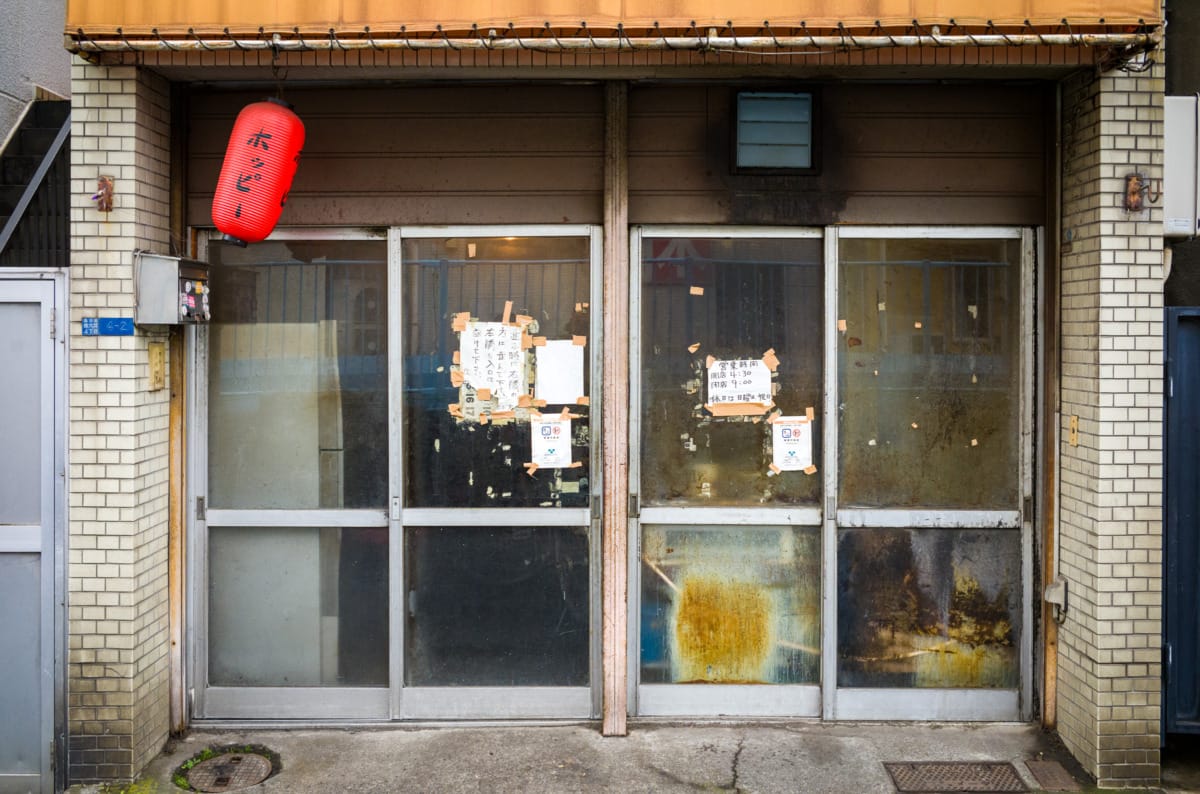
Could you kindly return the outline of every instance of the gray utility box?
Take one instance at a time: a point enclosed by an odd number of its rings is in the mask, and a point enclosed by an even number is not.
[[[205,323],[211,319],[211,305],[209,287],[209,266],[197,261],[146,253],[135,254],[136,305],[135,320],[138,325],[167,325]]]
[[[1163,199],[1164,237],[1194,237],[1200,227],[1200,186],[1198,182],[1198,130],[1200,118],[1197,96],[1167,96],[1164,100],[1164,158],[1162,188]]]

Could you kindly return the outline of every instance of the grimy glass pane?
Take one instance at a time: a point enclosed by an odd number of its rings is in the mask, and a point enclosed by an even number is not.
[[[215,686],[386,686],[388,682],[388,540],[386,528],[216,528],[209,529],[209,684]]]
[[[819,682],[820,652],[820,538],[818,528],[751,526],[742,527],[645,525],[642,529],[641,683],[803,684]]]
[[[561,238],[506,237],[419,239],[404,241],[403,337],[404,341],[404,469],[406,504],[417,507],[587,506],[590,476],[589,365],[594,340],[589,339],[589,239],[581,237]],[[530,419],[564,415],[569,419],[569,458],[559,467],[526,465],[535,462]],[[478,355],[472,359],[471,339],[481,342]],[[507,337],[512,347],[492,343]]]
[[[215,242],[210,249],[214,317],[209,332],[209,499],[216,508],[381,508],[387,503],[387,341],[386,244],[382,241],[263,242],[244,249]]]
[[[587,529],[583,527],[408,527],[405,552],[407,573],[405,679],[408,686],[587,686],[589,679],[589,560]]]
[[[817,420],[810,425],[812,462],[820,462],[822,371],[822,242],[818,239],[764,239],[654,238],[643,242],[641,301],[642,328],[641,373],[642,428],[641,499],[648,505],[756,505],[817,504],[821,486],[816,466],[809,471],[772,471],[772,425],[764,421],[776,409],[786,416],[804,416],[811,407]],[[717,401],[709,393],[709,371],[727,361],[750,362],[763,359],[769,350],[779,363],[771,375],[774,409],[752,404],[741,413],[718,415],[709,406]]]
[[[839,244],[839,337],[838,341],[840,502],[844,506],[920,507],[1014,509],[1018,503],[1020,380],[1020,240],[959,239],[847,239]]]
[[[838,532],[838,685],[843,687],[922,688],[1016,688],[1019,682],[1019,641],[1021,630],[1020,532],[1011,530],[981,530],[853,529]]]

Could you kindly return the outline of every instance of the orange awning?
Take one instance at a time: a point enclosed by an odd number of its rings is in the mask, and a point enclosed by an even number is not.
[[[68,0],[66,31],[75,37],[81,29],[88,37],[131,36],[202,36],[271,33],[318,35],[359,36],[369,27],[372,35],[476,35],[473,31],[537,30],[578,31],[583,27],[599,32],[649,30],[673,31],[704,30],[838,30],[858,31],[910,29],[915,25],[983,29],[1063,30],[1069,27],[1090,29],[1148,25],[1157,26],[1161,21],[1161,0],[720,0],[441,0]]]

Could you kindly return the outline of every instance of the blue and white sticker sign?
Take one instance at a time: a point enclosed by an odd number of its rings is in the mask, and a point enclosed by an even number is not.
[[[812,466],[812,422],[805,416],[778,416],[772,424],[773,432],[772,456],[774,465],[781,471],[803,471]]]
[[[555,417],[531,417],[531,462],[539,468],[570,468],[572,463],[571,450],[571,418]]]

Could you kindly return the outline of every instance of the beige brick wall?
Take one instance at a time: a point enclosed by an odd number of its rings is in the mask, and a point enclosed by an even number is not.
[[[1161,176],[1163,78],[1161,64],[1142,74],[1084,72],[1063,84],[1062,382],[1060,572],[1069,582],[1069,613],[1059,632],[1058,731],[1069,748],[1103,787],[1156,785],[1159,779],[1159,733],[1161,670],[1162,451],[1163,275],[1161,212],[1157,207],[1133,214],[1124,210],[1125,174],[1138,171],[1157,181]],[[1079,446],[1069,444],[1070,416],[1079,416]]]
[[[72,130],[69,489],[69,776],[72,781],[131,778],[161,749],[168,733],[167,535],[169,390],[148,391],[147,342],[155,338],[138,330],[136,337],[81,336],[81,321],[88,317],[133,317],[133,253],[140,248],[166,254],[168,238],[169,93],[166,81],[132,67],[96,67],[77,59],[72,66]],[[116,201],[112,213],[99,213],[91,199],[99,175],[114,177]]]

